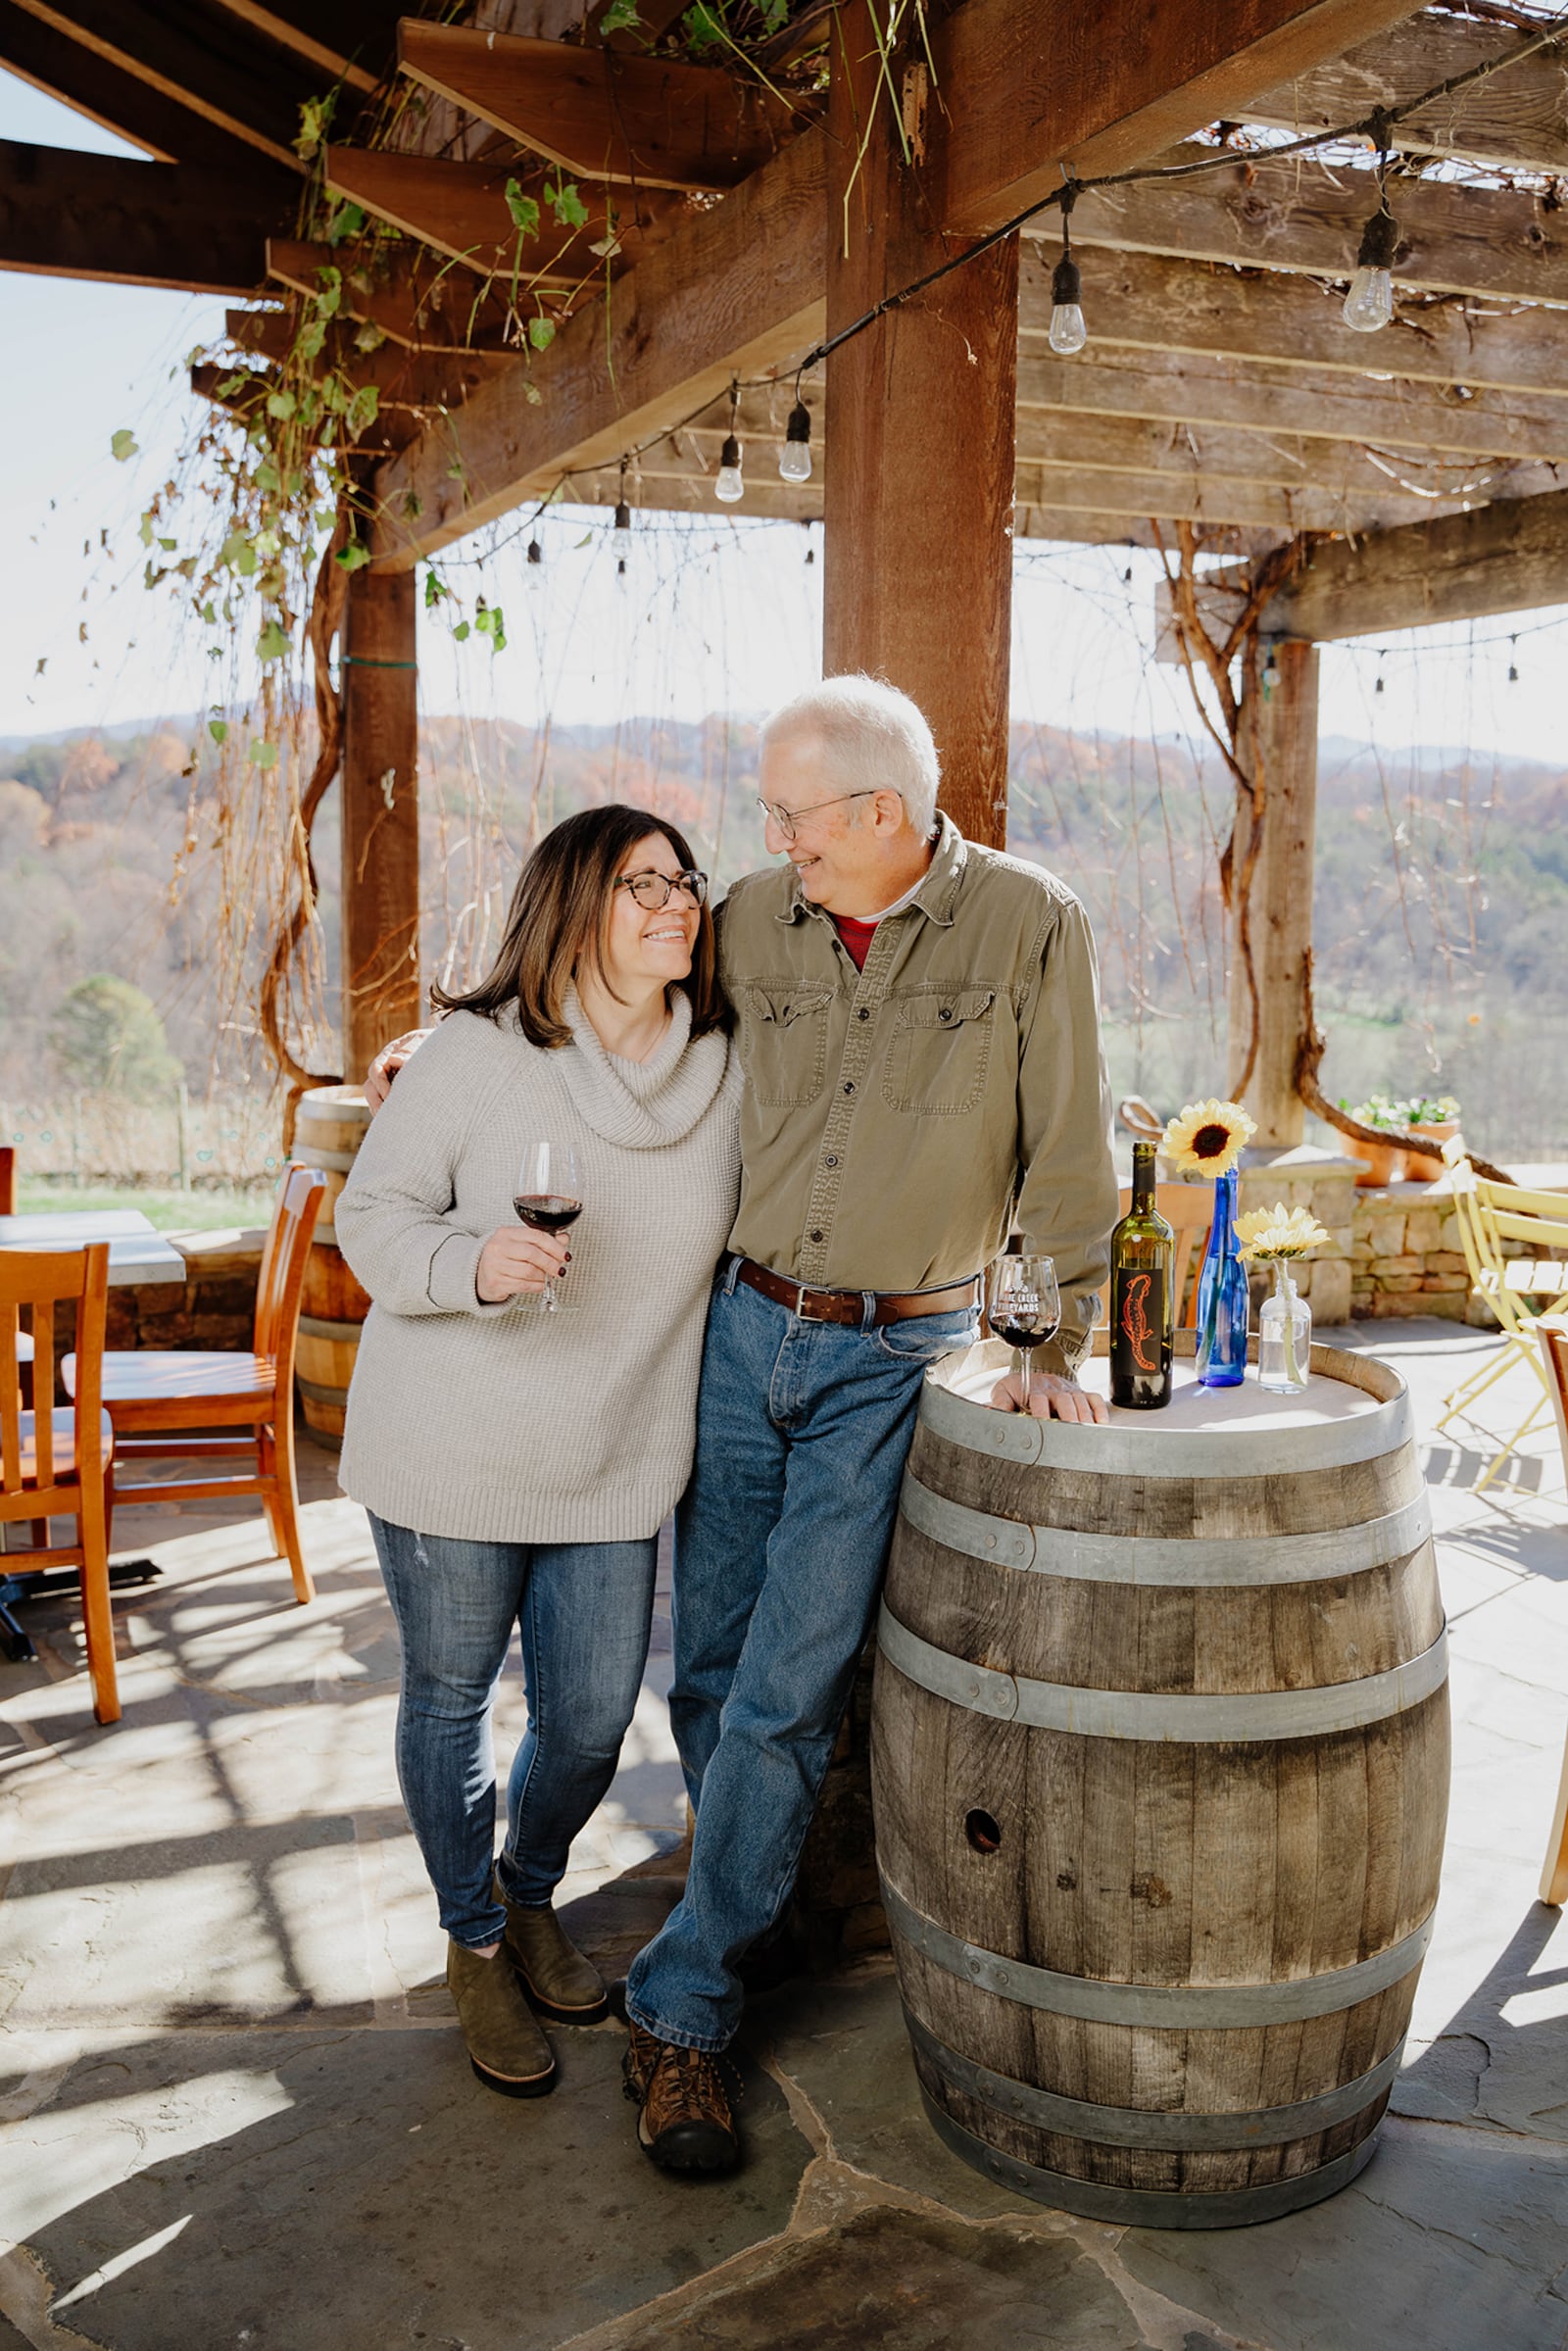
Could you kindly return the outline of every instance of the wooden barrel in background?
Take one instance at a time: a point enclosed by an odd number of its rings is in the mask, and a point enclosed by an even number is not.
[[[357,1357],[360,1331],[371,1302],[342,1257],[335,1237],[334,1210],[371,1118],[361,1085],[340,1085],[310,1090],[300,1100],[292,1157],[324,1172],[328,1189],[306,1266],[296,1357],[296,1378],[307,1424],[322,1443],[334,1448],[342,1442],[348,1390]]]
[[[1399,1376],[1369,1357],[1314,1347],[1308,1394],[1335,1407],[1319,1416],[1247,1386],[1206,1406],[1193,1393],[1192,1333],[1178,1333],[1178,1395],[1169,1412],[1090,1428],[995,1414],[957,1393],[984,1364],[993,1380],[1008,1358],[992,1344],[927,1380],[880,1617],[872,1751],[879,1869],[922,2092],[933,2127],[961,2157],[1013,2190],[1103,2222],[1218,2228],[1268,2219],[1330,2195],[1367,2162],[1397,2067],[1437,1894],[1448,1780],[1445,1629],[1409,1402]]]

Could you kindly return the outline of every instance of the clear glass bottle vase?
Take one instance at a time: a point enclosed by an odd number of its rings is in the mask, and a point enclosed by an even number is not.
[[[1274,1264],[1274,1289],[1259,1310],[1258,1378],[1260,1387],[1278,1394],[1297,1395],[1306,1388],[1311,1341],[1311,1308],[1298,1297],[1289,1265],[1281,1259]]]

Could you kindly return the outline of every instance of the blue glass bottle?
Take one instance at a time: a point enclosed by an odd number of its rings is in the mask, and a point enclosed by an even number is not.
[[[1215,1179],[1213,1219],[1198,1290],[1197,1310],[1198,1336],[1197,1362],[1200,1384],[1212,1389],[1242,1384],[1247,1364],[1250,1295],[1246,1265],[1238,1251],[1235,1230],[1238,1177],[1235,1171]]]

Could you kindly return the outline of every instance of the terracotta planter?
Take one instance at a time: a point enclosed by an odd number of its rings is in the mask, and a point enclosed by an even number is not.
[[[1357,1186],[1363,1188],[1383,1187],[1403,1180],[1405,1167],[1405,1154],[1401,1147],[1391,1144],[1370,1144],[1357,1140],[1350,1146],[1351,1155],[1367,1162],[1366,1170],[1356,1178]]]
[[[1429,1159],[1424,1156],[1406,1152],[1404,1156],[1406,1180],[1431,1182],[1446,1172],[1441,1157]],[[1419,1122],[1412,1125],[1410,1131],[1441,1144],[1458,1132],[1458,1120],[1439,1122]]]

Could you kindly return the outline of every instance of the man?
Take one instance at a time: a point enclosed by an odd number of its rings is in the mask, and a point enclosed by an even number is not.
[[[1090,1341],[1116,1205],[1093,942],[1079,902],[1045,871],[966,842],[936,806],[940,764],[929,727],[913,702],[878,680],[840,676],[798,697],[763,727],[760,772],[767,850],[788,864],[737,882],[720,911],[720,955],[746,1077],[740,1207],[710,1310],[693,1478],[677,1513],[671,1718],[697,1824],[685,1895],[628,1975],[626,2078],[643,2146],[663,2169],[713,2173],[733,2169],[740,2148],[717,2058],[735,2033],[743,2004],[737,1963],[784,1911],[881,1580],[925,1366],[975,1335],[978,1280],[1014,1228],[1057,1264],[1063,1318],[1053,1369],[1036,1370],[1028,1409],[1085,1422],[1106,1413],[1071,1377]],[[1020,1403],[1011,1380],[992,1401]]]

